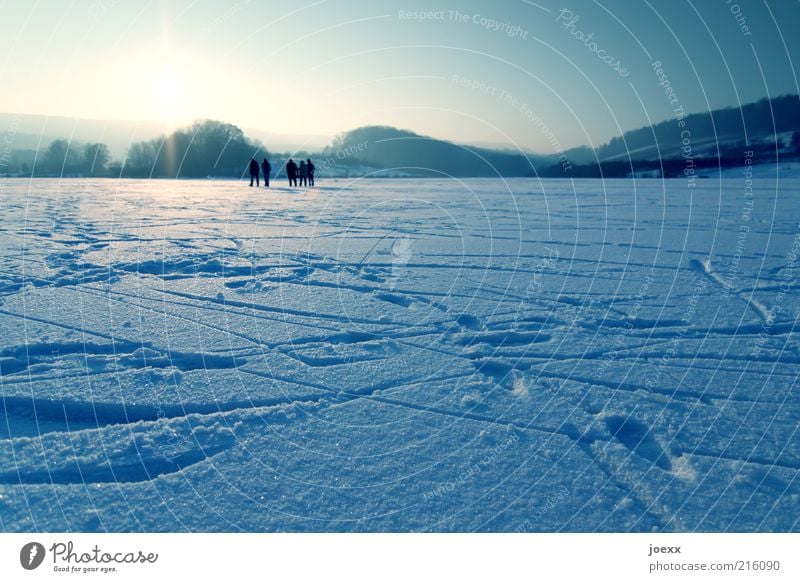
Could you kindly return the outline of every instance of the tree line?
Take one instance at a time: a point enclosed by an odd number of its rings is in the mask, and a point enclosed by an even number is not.
[[[95,177],[108,176],[112,168],[111,154],[107,145],[103,143],[81,143],[59,138],[50,143],[46,149],[40,151],[32,150],[13,150],[9,152],[1,170],[3,174],[22,176],[80,176]]]
[[[253,157],[265,157],[269,155],[263,145],[246,137],[241,129],[234,125],[212,120],[203,120],[161,137],[131,144],[123,160],[113,160],[107,145],[102,143],[85,143],[61,139],[53,140],[45,150],[14,150],[9,153],[2,169],[4,174],[39,177],[112,177],[135,178],[240,178],[247,163]]]

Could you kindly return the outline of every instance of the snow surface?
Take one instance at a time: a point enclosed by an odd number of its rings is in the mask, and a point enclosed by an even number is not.
[[[2,211],[0,285],[0,531],[797,531],[800,499],[798,260],[800,249],[800,178],[759,173],[751,193],[741,172],[695,180],[582,180],[339,180],[308,191],[250,189],[240,183],[207,181],[11,180],[0,184]]]

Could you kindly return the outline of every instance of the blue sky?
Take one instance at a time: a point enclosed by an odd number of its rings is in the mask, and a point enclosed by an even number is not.
[[[198,118],[214,118],[274,133],[332,135],[364,124],[387,124],[461,142],[505,144],[545,153],[582,144],[598,145],[623,131],[668,118],[677,105],[694,112],[746,103],[768,95],[799,92],[794,63],[800,62],[797,29],[800,7],[797,1],[716,0],[712,1],[648,0],[634,2],[577,0],[429,1],[348,0],[250,1],[161,0],[157,1],[96,0],[52,1],[0,1],[0,111],[109,119],[160,121],[170,128]],[[665,78],[673,92],[671,104],[665,89]],[[654,71],[653,62],[661,62],[661,78]]]

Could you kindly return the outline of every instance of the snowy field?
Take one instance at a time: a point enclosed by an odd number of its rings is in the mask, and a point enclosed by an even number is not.
[[[241,183],[204,181],[7,180],[0,184],[0,370],[0,531],[798,531],[800,498],[799,310],[800,178],[759,177],[750,192],[741,172],[698,180],[692,189],[683,181],[389,180],[329,181],[310,191],[250,189]]]

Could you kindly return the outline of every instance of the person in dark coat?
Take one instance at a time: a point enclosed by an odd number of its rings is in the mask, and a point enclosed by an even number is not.
[[[297,174],[298,168],[296,164],[291,158],[286,165],[286,171],[289,182],[289,187],[297,186]]]
[[[269,185],[271,170],[271,165],[269,161],[265,158],[264,158],[261,165],[262,171],[264,177],[265,187],[269,189]]]
[[[253,185],[253,181],[255,180],[257,188],[259,185],[259,165],[257,161],[253,158],[249,163],[250,181],[250,187],[254,186]]]
[[[308,184],[311,188],[314,186],[315,172],[315,167],[311,160],[307,159],[306,165],[308,177]]]
[[[307,171],[307,167],[305,161],[301,160],[299,167],[300,186],[303,187],[307,186],[307,178],[308,176]]]

